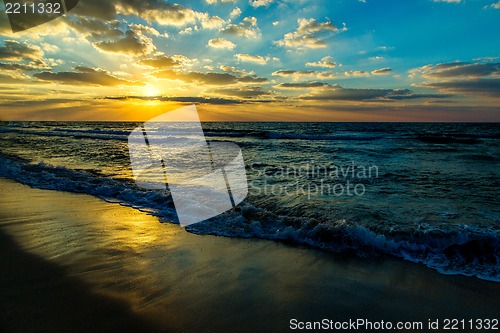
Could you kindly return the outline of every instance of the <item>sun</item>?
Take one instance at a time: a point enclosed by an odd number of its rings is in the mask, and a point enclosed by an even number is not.
[[[142,90],[142,91],[145,96],[150,96],[148,97],[154,96],[158,96],[160,93],[160,91],[154,86],[150,84],[147,84]]]

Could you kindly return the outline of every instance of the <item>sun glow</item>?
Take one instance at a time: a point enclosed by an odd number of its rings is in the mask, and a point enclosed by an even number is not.
[[[157,96],[161,93],[160,92],[155,86],[148,84],[142,90],[143,94],[146,96]]]

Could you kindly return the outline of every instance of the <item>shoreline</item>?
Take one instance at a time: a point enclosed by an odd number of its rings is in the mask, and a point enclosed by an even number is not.
[[[16,330],[15,325],[21,323],[26,313],[21,297],[29,288],[34,298],[40,298],[57,308],[57,304],[77,304],[81,298],[90,304],[103,302],[88,295],[99,295],[117,307],[110,317],[118,321],[125,319],[149,330],[180,332],[208,331],[217,332],[287,331],[292,317],[302,321],[316,321],[325,318],[342,321],[360,318],[391,321],[405,320],[424,321],[439,318],[474,319],[494,318],[500,297],[500,284],[464,276],[444,275],[424,266],[395,258],[364,259],[259,239],[228,238],[188,233],[176,225],[160,222],[158,218],[132,208],[106,202],[91,195],[35,189],[1,177],[0,229],[2,236],[1,263],[10,265],[8,272],[0,273],[2,289],[2,309],[17,301],[18,306],[9,312],[11,317],[3,319],[6,332]],[[36,283],[22,283],[21,272],[26,273],[26,260],[13,260],[26,256],[44,266],[55,266],[45,276],[35,279]],[[47,315],[54,331],[65,331],[77,319],[54,312]],[[70,292],[52,300],[44,298],[61,292],[53,281],[55,276],[74,281],[75,299]],[[82,314],[95,321],[90,327],[97,331],[106,331],[109,323],[96,313],[96,307],[88,305]]]
[[[434,207],[434,213],[440,212],[439,219],[443,219],[440,223],[422,224],[406,220],[405,216],[413,217],[413,209],[405,209],[406,205],[402,205],[395,214],[402,219],[401,228],[389,228],[391,218],[381,224],[382,228],[376,227],[378,214],[391,214],[389,205],[375,201],[369,210],[373,218],[367,218],[362,213],[358,224],[351,223],[357,219],[352,217],[344,219],[333,216],[319,221],[324,223],[318,224],[306,214],[295,220],[294,213],[283,211],[279,212],[279,206],[272,204],[270,208],[254,206],[252,199],[242,204],[239,208],[209,221],[187,226],[186,230],[191,233],[201,235],[216,235],[237,238],[255,238],[297,244],[317,250],[325,249],[334,253],[354,251],[363,257],[363,253],[400,258],[432,268],[445,275],[460,275],[479,278],[487,281],[500,282],[499,272],[494,263],[498,261],[498,232],[493,228],[486,228],[483,221],[477,221],[477,228],[469,226],[469,219],[465,224],[458,221],[452,205],[448,210],[442,201],[439,207]],[[4,156],[5,167],[1,175],[35,188],[75,193],[85,193],[111,203],[117,203],[156,215],[163,223],[177,218],[171,198],[167,193],[145,191],[123,180],[106,177],[96,177],[90,172],[38,163],[30,163],[26,160],[18,160],[14,157]],[[340,204],[339,209],[348,209],[343,212],[338,211],[338,216],[349,216],[349,209]],[[308,206],[314,207],[308,198]],[[352,202],[346,205],[352,208]],[[396,218],[394,224],[399,225]],[[319,207],[323,214],[325,210]]]

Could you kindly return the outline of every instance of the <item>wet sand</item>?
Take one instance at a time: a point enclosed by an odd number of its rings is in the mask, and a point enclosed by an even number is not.
[[[459,319],[496,318],[500,306],[500,284],[461,276],[445,276],[423,266],[392,258],[364,259],[330,253],[263,240],[191,235],[178,226],[160,222],[157,218],[131,208],[109,203],[91,196],[30,188],[10,180],[0,179],[0,332],[283,332],[289,330],[289,321],[293,318],[303,321],[318,321],[324,318],[340,321],[363,318],[375,321],[421,321],[426,324],[429,319],[455,318]]]

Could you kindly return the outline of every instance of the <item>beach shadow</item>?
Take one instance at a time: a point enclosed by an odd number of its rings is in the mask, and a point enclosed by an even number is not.
[[[15,242],[12,237],[0,229],[0,296],[0,332],[22,332],[26,333],[33,332],[41,333],[46,332],[170,332],[174,330],[167,327],[157,328],[133,312],[125,301],[95,293],[85,283],[69,276],[65,269],[55,264],[23,250]]]

